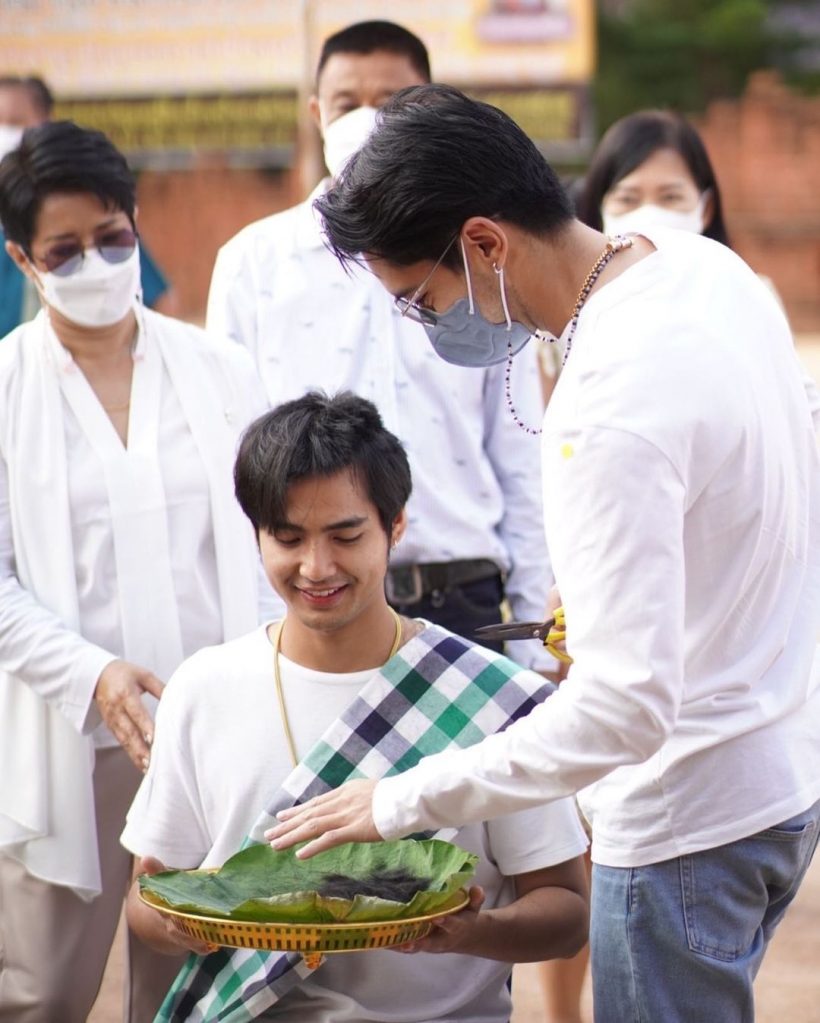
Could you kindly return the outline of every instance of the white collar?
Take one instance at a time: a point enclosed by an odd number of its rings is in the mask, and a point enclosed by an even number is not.
[[[323,248],[325,244],[322,220],[313,205],[315,200],[326,193],[332,185],[332,178],[327,177],[322,179],[306,199],[297,207],[296,216],[295,245],[298,249],[311,250]]]

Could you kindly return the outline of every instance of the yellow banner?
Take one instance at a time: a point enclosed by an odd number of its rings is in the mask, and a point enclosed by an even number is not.
[[[185,152],[216,150],[265,156],[257,162],[284,166],[290,164],[296,137],[299,105],[297,94],[293,92],[250,96],[225,95],[217,97],[158,98],[148,100],[70,101],[57,104],[56,115],[105,132],[120,149],[139,166],[141,155],[172,151]],[[582,132],[585,94],[582,90],[560,89],[483,90],[472,89],[471,94],[504,110],[535,140],[545,147],[576,142]]]
[[[459,85],[536,88],[587,84],[594,71],[594,12],[591,0],[409,0],[295,0],[0,0],[0,65],[5,73],[38,73],[46,79],[59,97],[81,98],[277,92],[296,89],[314,67],[322,41],[329,33],[358,20],[390,18],[416,33],[430,49],[435,79]]]

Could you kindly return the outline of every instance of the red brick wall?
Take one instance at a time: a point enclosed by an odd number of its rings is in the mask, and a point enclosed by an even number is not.
[[[715,102],[698,124],[717,172],[733,245],[755,270],[771,278],[785,304],[795,331],[820,331],[820,98],[803,97],[789,91],[773,72],[761,72],[751,78],[747,91],[742,100]]]
[[[213,265],[218,248],[246,224],[297,202],[293,176],[290,172],[276,173],[229,168],[224,161],[212,159],[191,169],[172,171],[147,171],[140,174],[137,187],[140,231],[156,260],[173,285],[178,297],[178,315],[195,323],[204,320],[208,289]]]

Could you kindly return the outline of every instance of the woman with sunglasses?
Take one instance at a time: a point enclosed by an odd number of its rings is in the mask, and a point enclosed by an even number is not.
[[[216,346],[199,330],[141,307],[134,182],[124,159],[103,134],[56,121],[27,131],[19,148],[0,162],[0,215],[9,254],[39,292],[43,308],[34,320],[15,329],[0,345],[0,900],[0,1022],[85,1021],[96,996],[130,876],[130,859],[118,842],[128,807],[151,755],[151,703],[181,661],[203,646],[221,643],[256,626],[263,594],[253,537],[232,495],[233,452],[242,427],[265,406],[250,362],[235,346]],[[134,945],[125,1019],[134,1023],[151,1020],[179,964]]]

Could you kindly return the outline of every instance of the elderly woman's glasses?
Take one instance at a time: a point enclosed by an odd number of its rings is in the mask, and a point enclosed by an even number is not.
[[[47,251],[41,259],[49,272],[61,277],[70,276],[79,270],[84,259],[85,249],[78,241],[66,241],[55,245]],[[119,228],[115,230],[105,231],[99,235],[94,246],[104,260],[109,263],[116,264],[124,262],[130,258],[136,246],[137,238],[134,232],[127,228]]]

